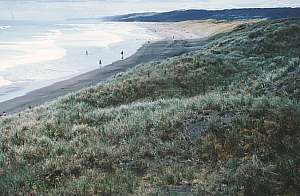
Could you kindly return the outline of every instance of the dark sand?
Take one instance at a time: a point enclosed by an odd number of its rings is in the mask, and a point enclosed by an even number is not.
[[[188,52],[197,50],[207,42],[205,39],[200,39],[196,40],[187,40],[165,41],[160,41],[143,45],[135,54],[128,58],[122,61],[118,61],[104,67],[100,70],[95,70],[75,77],[64,81],[58,82],[52,85],[31,92],[23,96],[19,97],[0,103],[0,112],[4,111],[8,114],[13,114],[24,110],[28,108],[40,105],[72,92],[75,92],[84,88],[96,85],[100,82],[108,79],[120,72],[124,72],[129,69],[141,63],[166,59],[166,58],[180,55]]]

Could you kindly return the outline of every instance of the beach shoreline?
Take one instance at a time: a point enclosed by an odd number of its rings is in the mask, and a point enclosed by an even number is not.
[[[149,24],[151,23],[138,24],[155,34],[161,38],[150,40],[140,47],[133,55],[122,61],[117,61],[105,66],[101,69],[96,69],[50,85],[31,91],[26,94],[0,103],[0,113],[5,112],[8,114],[12,114],[20,112],[29,108],[35,107],[54,100],[59,97],[76,92],[82,89],[99,84],[99,83],[107,80],[120,72],[125,72],[129,69],[139,64],[148,62],[161,60],[197,50],[203,46],[209,36],[231,29],[240,24],[239,22],[234,25],[227,25],[228,29],[221,26],[212,30],[206,29],[205,33],[192,34],[196,31],[190,27],[197,28],[190,23],[196,24],[200,22],[195,22],[185,22],[177,24],[173,23],[163,23]],[[176,26],[179,26],[178,30],[175,29]],[[187,29],[186,25],[191,25]],[[205,25],[209,25],[206,21]],[[165,33],[170,29],[169,33]]]
[[[101,66],[106,66],[120,59],[120,51],[125,50],[125,58],[133,54],[148,40],[153,37],[152,34],[141,27],[131,24],[115,22],[113,23],[93,21],[88,24],[80,24],[82,22],[61,24],[54,23],[48,24],[44,27],[34,24],[22,28],[13,26],[11,31],[16,31],[21,28],[25,29],[28,28],[31,36],[23,37],[22,33],[16,33],[10,39],[6,40],[6,38],[10,32],[3,31],[0,37],[0,50],[1,54],[0,73],[0,102],[6,101],[26,94],[30,92],[50,85],[60,81],[66,80],[93,70],[99,68],[99,60],[102,60]],[[88,55],[85,54],[88,50]]]
[[[188,52],[197,50],[206,43],[206,39],[198,39],[196,40],[179,40],[175,42],[166,40],[167,41],[158,41],[151,43],[147,43],[142,46],[135,54],[126,59],[122,61],[118,61],[106,66],[101,69],[94,70],[84,74],[74,77],[70,79],[58,82],[46,87],[35,90],[26,94],[26,95],[14,98],[0,103],[1,112],[5,112],[9,115],[14,114],[20,112],[29,108],[35,107],[52,101],[62,96],[79,91],[79,90],[99,84],[99,83],[107,80],[119,73],[125,72],[129,69],[137,65],[142,63],[146,63],[152,61],[157,61],[165,59],[171,57],[177,56]]]

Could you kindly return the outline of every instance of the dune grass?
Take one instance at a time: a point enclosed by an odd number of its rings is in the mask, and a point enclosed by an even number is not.
[[[269,20],[240,26],[231,32],[215,36],[199,51],[168,59],[162,62],[153,62],[140,65],[126,73],[115,76],[112,80],[67,96],[47,105],[29,110],[13,116],[0,120],[0,195],[28,195],[32,194],[59,195],[182,195],[295,195],[299,192],[300,130],[299,78],[300,64],[300,19],[294,19],[273,21]]]

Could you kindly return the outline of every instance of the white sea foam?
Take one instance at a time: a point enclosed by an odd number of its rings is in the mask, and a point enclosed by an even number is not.
[[[0,78],[0,87],[7,86],[11,84],[12,82],[8,80],[6,80],[1,77]]]
[[[5,26],[0,26],[0,30],[5,30],[10,28],[12,27],[7,25]]]
[[[65,49],[61,48],[62,47],[57,46],[53,40],[36,40],[38,41],[26,42],[0,42],[0,51],[6,51],[5,56],[0,55],[0,57],[2,60],[0,64],[0,70],[6,69],[12,67],[20,65],[36,63],[52,60],[63,58],[65,54]]]

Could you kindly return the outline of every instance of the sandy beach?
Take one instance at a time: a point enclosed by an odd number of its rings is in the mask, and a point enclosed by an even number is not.
[[[136,24],[148,29],[153,33],[159,36],[161,39],[170,40],[174,39],[179,40],[194,39],[207,38],[216,34],[228,31],[241,24],[245,23],[246,21],[236,21],[226,22],[211,20],[205,20],[201,21],[195,21],[173,22],[158,22],[140,23],[136,23]],[[252,21],[247,21],[248,23]]]
[[[115,62],[106,66],[101,69],[96,69],[69,79],[55,83],[49,86],[32,91],[23,96],[22,96],[0,103],[1,112],[5,111],[6,113],[11,114],[21,111],[29,107],[37,106],[50,101],[54,100],[58,97],[74,92],[87,87],[95,85],[112,77],[118,73],[127,71],[129,69],[139,64],[157,60],[161,60],[170,57],[176,56],[190,51],[194,51],[200,48],[204,44],[205,44],[208,37],[222,32],[230,30],[243,22],[232,22],[226,23],[226,22],[204,21],[187,21],[189,22],[169,23],[139,23],[139,25],[156,35],[157,38],[151,39],[150,43],[145,43],[135,54],[124,60]],[[176,42],[172,41],[174,35]]]

